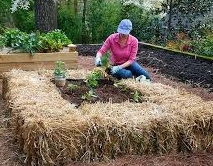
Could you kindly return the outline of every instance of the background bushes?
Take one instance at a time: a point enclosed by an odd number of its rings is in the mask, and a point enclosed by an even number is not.
[[[203,55],[212,56],[212,39],[213,29],[212,24],[213,2],[210,0],[189,0],[185,1],[181,0],[173,1],[170,0],[162,1],[161,6],[149,9],[145,6],[143,6],[143,1],[137,1],[141,3],[134,3],[134,1],[122,0],[86,0],[82,1],[74,0],[60,0],[58,7],[58,29],[61,29],[65,33],[68,38],[72,40],[74,44],[83,43],[101,43],[112,33],[116,32],[119,23],[121,19],[128,18],[133,22],[133,29],[132,34],[137,37],[139,41],[151,43],[164,46],[183,51],[195,52]],[[19,10],[14,13],[10,13],[11,1],[9,0],[0,1],[0,34],[4,33],[5,28],[18,28],[20,31],[28,33],[35,32],[35,24],[34,5],[32,0],[31,8],[27,11],[23,10]],[[182,19],[189,15],[191,11],[190,24],[186,23]],[[197,8],[195,9],[191,7],[192,2]],[[173,21],[177,15],[180,20]],[[179,34],[184,34],[183,38],[178,37]],[[201,14],[205,12],[205,16]],[[196,19],[197,15],[199,19]]]

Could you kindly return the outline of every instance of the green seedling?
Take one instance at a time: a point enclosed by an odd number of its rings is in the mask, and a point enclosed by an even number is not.
[[[99,96],[95,95],[95,92],[91,89],[90,91],[85,94],[81,97],[83,100],[91,100],[92,98],[96,98]]]
[[[142,100],[140,95],[138,91],[134,91],[133,98],[134,101],[138,103],[139,102]]]
[[[110,58],[110,52],[105,53],[101,58],[102,64],[102,66],[106,68],[110,66],[109,60]]]
[[[78,85],[72,84],[68,84],[68,87],[70,91],[73,91],[77,89],[78,87]]]
[[[54,71],[54,75],[58,77],[63,77],[64,79],[66,75],[66,71],[65,62],[61,61],[56,61]]]
[[[101,77],[101,72],[97,71],[92,72],[90,75],[87,76],[85,81],[87,85],[90,89],[89,92],[88,92],[82,96],[82,100],[83,99],[91,100],[91,98],[96,97],[98,96],[96,95],[94,89],[98,87],[98,82]]]
[[[118,82],[114,84],[114,86],[120,88],[122,92],[126,92],[128,89],[125,85],[119,82]]]
[[[85,81],[88,87],[90,87],[90,89],[92,89],[97,88],[99,79],[101,78],[101,73],[97,71],[96,71],[94,72],[93,72],[89,75],[87,76],[86,81]]]

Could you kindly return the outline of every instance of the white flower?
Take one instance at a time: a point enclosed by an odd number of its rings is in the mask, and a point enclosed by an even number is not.
[[[12,0],[12,5],[11,9],[12,13],[16,11],[17,11],[18,8],[26,10],[30,9],[29,8],[30,3],[29,0]]]

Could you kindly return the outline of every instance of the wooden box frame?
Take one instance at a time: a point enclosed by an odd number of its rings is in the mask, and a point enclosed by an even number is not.
[[[54,69],[55,62],[60,60],[65,62],[67,70],[68,69],[76,69],[77,67],[77,61],[78,53],[76,50],[76,46],[72,44],[72,45],[67,46],[69,47],[69,52],[63,52],[43,53],[36,53],[32,55],[29,55],[29,53],[20,53],[4,54],[0,54],[0,72],[3,72],[8,71],[12,69],[31,70],[48,69]]]

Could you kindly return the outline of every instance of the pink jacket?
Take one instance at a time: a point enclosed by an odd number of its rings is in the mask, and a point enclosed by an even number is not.
[[[116,34],[111,34],[106,40],[101,48],[98,52],[100,52],[103,56],[109,49],[111,52],[110,60],[113,65],[120,65],[128,61],[131,63],[134,61],[135,61],[137,52],[138,50],[138,39],[131,35],[129,35],[127,42],[127,44],[122,48],[119,43],[119,33],[114,33]]]

